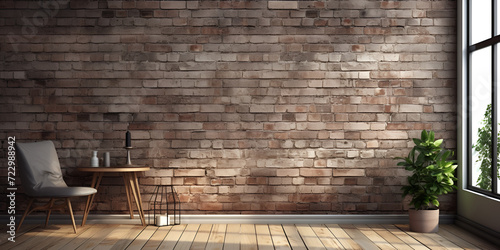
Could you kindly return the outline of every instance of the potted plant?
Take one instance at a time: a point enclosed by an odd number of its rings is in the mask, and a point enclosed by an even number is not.
[[[401,161],[396,165],[404,166],[406,170],[411,171],[412,175],[408,176],[408,184],[402,187],[403,197],[411,196],[410,204],[414,207],[409,211],[410,223],[410,230],[417,232],[437,232],[439,221],[439,205],[438,196],[453,191],[456,187],[453,182],[457,180],[453,174],[457,166],[455,160],[448,160],[453,154],[453,152],[442,148],[443,139],[435,140],[433,131],[422,130],[420,139],[414,138],[413,141],[415,144],[406,158],[396,157]]]

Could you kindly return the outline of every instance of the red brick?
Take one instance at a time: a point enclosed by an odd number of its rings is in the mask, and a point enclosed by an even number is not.
[[[365,176],[365,170],[363,169],[335,169],[333,172],[333,176]]]
[[[201,169],[175,169],[174,172],[174,176],[205,176],[205,170]]]
[[[311,169],[301,168],[300,171],[300,175],[303,176],[307,177],[318,176],[331,176],[332,174],[332,170],[330,169]]]
[[[218,203],[212,202],[210,203],[203,203],[199,205],[199,209],[203,211],[219,211],[223,210],[223,203]]]
[[[269,1],[268,4],[268,8],[271,9],[297,9],[298,7],[298,2],[296,1]]]
[[[158,9],[160,6],[160,2],[156,1],[137,1],[136,4],[136,8],[141,9]]]
[[[295,203],[276,203],[276,210],[279,211],[295,211],[297,206],[297,204]]]

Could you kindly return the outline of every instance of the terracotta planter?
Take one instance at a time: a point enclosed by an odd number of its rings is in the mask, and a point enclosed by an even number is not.
[[[429,233],[434,233],[438,231],[439,221],[439,209],[427,210],[421,210],[409,209],[409,220],[410,230],[414,232]]]

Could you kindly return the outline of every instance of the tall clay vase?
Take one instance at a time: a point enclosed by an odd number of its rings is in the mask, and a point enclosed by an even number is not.
[[[421,210],[409,209],[409,220],[410,230],[414,232],[427,233],[434,233],[438,232],[439,222],[439,209],[425,210]]]

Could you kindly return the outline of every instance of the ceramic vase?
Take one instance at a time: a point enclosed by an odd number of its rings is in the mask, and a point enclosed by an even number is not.
[[[99,160],[97,156],[98,151],[93,151],[93,154],[91,160],[91,167],[98,167],[99,165]]]

